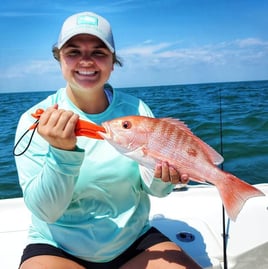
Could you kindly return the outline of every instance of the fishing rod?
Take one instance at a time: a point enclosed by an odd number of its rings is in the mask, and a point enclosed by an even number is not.
[[[227,250],[227,243],[228,233],[226,233],[226,217],[224,205],[222,205],[222,226],[223,234],[222,232],[223,240],[223,263],[224,269],[228,269]],[[223,157],[223,129],[222,110],[222,99],[221,86],[219,89],[219,100],[220,118],[220,152]],[[224,170],[224,166],[222,161],[221,165],[220,165],[222,170]]]

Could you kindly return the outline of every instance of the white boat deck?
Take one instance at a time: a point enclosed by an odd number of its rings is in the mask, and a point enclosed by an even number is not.
[[[223,232],[222,215],[222,205],[217,190],[213,187],[194,187],[184,192],[173,193],[162,200],[159,198],[152,198],[152,211],[151,209],[152,224],[157,227],[175,242],[182,247],[198,262],[205,268],[223,268],[223,241],[222,236]],[[227,244],[228,266],[229,269],[267,269],[268,267],[268,202],[268,196],[249,199],[246,203],[235,222],[230,221],[226,215],[226,234],[228,234]],[[191,242],[182,242],[178,235],[183,231],[192,234],[196,239]],[[268,195],[268,184],[255,185]]]
[[[217,191],[214,187],[202,186],[189,187],[186,191],[174,192],[167,197],[163,198],[151,198],[152,203],[151,214],[150,216],[152,224],[163,232],[171,239],[180,246],[205,268],[218,269],[223,268],[222,215],[222,205]],[[226,232],[228,235],[227,247],[228,263],[228,269],[268,269],[268,264],[268,184],[260,184],[255,186],[260,188],[267,196],[249,199],[239,215],[236,222],[229,221],[226,216]],[[7,269],[17,269],[20,259],[21,254],[26,243],[27,231],[30,220],[30,214],[23,202],[23,198],[17,198],[13,199],[0,200],[0,211],[1,215],[0,230],[0,268]]]

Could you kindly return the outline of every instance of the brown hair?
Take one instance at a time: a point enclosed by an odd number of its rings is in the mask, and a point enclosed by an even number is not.
[[[60,51],[56,45],[57,44],[53,45],[52,50],[53,55],[56,60],[59,61],[60,61]],[[113,56],[113,63],[119,65],[121,68],[123,65],[123,64],[121,60],[116,54],[114,51]]]

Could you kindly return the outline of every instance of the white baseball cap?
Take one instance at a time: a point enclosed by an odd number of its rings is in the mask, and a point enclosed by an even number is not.
[[[81,34],[88,34],[93,35],[101,39],[111,52],[113,53],[115,52],[115,48],[112,31],[111,27],[108,21],[102,17],[94,13],[90,12],[81,12],[83,13],[78,13],[71,16],[67,18],[64,22],[58,39],[57,48],[61,49],[64,44],[70,39],[76,35]]]

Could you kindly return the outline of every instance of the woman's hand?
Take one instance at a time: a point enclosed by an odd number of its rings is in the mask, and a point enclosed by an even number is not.
[[[166,182],[170,182],[173,184],[186,184],[189,182],[189,178],[188,174],[181,174],[172,166],[170,166],[167,162],[164,162],[157,164],[155,168],[155,172],[154,177],[159,178],[163,181]]]
[[[38,127],[37,129],[39,134],[52,146],[59,149],[66,150],[71,150],[75,149],[77,140],[75,133],[75,127],[79,118],[79,116],[73,112],[60,109],[58,109],[58,105],[54,105],[46,110],[44,112],[40,117]]]

